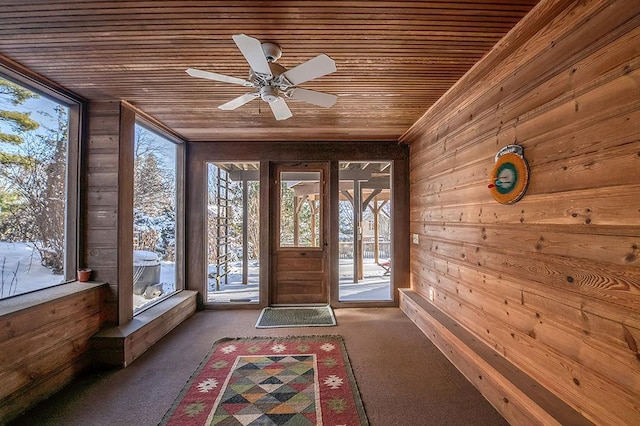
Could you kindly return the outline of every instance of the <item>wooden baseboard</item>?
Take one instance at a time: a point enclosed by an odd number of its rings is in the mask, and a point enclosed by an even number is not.
[[[593,424],[574,409],[523,372],[439,309],[428,300],[410,289],[400,289],[400,308],[450,361],[482,394],[510,424],[527,425],[589,425]]]
[[[126,367],[170,331],[195,312],[196,308],[196,298],[197,292],[186,290],[172,296],[149,309],[135,316],[133,320],[123,325],[104,329],[97,333],[91,338],[92,348],[92,360],[94,366],[103,366]]]

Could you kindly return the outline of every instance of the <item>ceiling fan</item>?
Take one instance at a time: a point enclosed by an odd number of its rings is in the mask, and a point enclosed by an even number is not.
[[[279,46],[270,42],[261,43],[258,39],[242,34],[232,35],[234,41],[250,66],[249,76],[247,80],[211,72],[190,68],[185,71],[194,77],[242,85],[254,89],[249,92],[219,106],[223,110],[233,110],[257,98],[267,102],[277,120],[284,120],[289,118],[293,115],[285,101],[285,98],[298,100],[322,107],[332,107],[335,103],[338,96],[297,87],[300,84],[336,71],[335,62],[327,55],[321,54],[289,70],[280,65],[275,63],[280,57],[282,52]]]

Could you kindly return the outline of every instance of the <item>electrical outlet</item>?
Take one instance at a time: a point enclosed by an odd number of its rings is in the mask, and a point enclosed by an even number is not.
[[[430,301],[432,301],[433,302],[435,298],[435,293],[433,288],[431,286],[429,289],[429,297]]]
[[[412,238],[413,244],[419,244],[419,235],[414,233],[413,235],[412,233]]]

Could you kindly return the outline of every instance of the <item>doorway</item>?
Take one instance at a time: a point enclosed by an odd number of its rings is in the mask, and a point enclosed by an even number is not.
[[[328,186],[329,163],[325,162],[315,163],[273,163],[271,170],[270,214],[271,238],[271,260],[270,305],[307,304],[323,304],[329,302],[329,263]]]

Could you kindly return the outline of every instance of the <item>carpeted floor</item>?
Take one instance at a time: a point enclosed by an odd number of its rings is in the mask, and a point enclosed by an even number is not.
[[[405,426],[442,425],[508,425],[505,421],[473,387],[426,338],[398,308],[335,309],[338,326],[331,328],[331,334],[338,334],[343,337],[370,424],[383,426],[396,424]],[[260,310],[244,311],[200,311],[182,324],[126,369],[98,372],[86,375],[15,422],[18,425],[62,425],[69,426],[134,425],[138,426],[157,425],[170,407],[186,382],[210,349],[213,342],[225,336],[277,336],[322,334],[326,329],[301,327],[295,328],[255,329]]]

